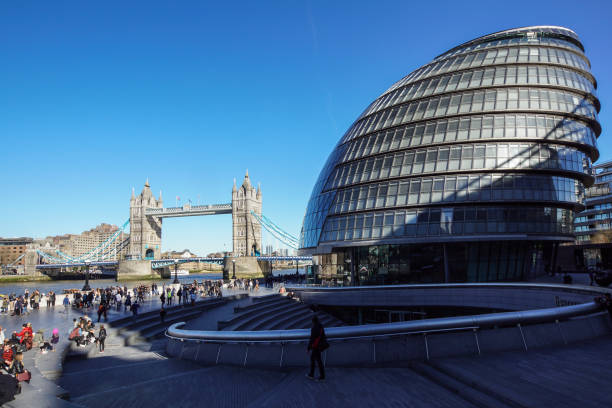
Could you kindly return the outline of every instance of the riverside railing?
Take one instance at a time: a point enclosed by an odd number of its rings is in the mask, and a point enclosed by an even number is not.
[[[424,357],[429,360],[431,346],[427,337],[436,334],[455,334],[459,332],[473,332],[473,351],[481,355],[481,341],[478,334],[483,329],[515,327],[520,334],[521,345],[527,352],[528,344],[523,326],[541,323],[554,323],[558,330],[553,336],[558,338],[557,343],[568,344],[567,338],[560,326],[560,321],[582,316],[605,315],[598,303],[594,301],[582,304],[541,309],[431,319],[403,322],[374,324],[354,326],[330,327],[326,329],[326,337],[337,354],[344,354],[341,364],[352,363],[351,359],[356,359],[363,363],[364,356],[354,352],[355,342],[368,345],[367,362],[376,364],[380,359],[381,350],[377,351],[377,343],[384,342],[379,348],[388,349],[398,346],[383,341],[401,337],[406,338],[421,334],[423,341]],[[226,345],[244,345],[243,367],[247,365],[249,348],[272,345],[280,347],[280,358],[271,353],[270,359],[279,358],[278,366],[283,365],[287,347],[301,343],[305,344],[309,341],[310,329],[286,330],[239,331],[206,331],[181,329],[185,322],[172,324],[166,331],[166,336],[172,341],[182,343],[177,357],[182,358],[185,350],[184,343],[196,343],[195,360],[198,360],[201,344],[217,345],[215,359],[208,358],[209,362],[219,363],[222,347]],[[451,341],[447,344],[452,345],[455,341]],[[587,323],[592,328],[592,322]]]

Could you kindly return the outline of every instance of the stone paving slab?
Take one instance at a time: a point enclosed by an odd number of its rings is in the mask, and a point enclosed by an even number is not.
[[[536,408],[550,406],[571,408],[580,407],[611,407],[610,397],[612,382],[612,367],[609,363],[609,357],[612,353],[612,337],[609,336],[575,345],[558,347],[530,352],[508,352],[476,358],[462,357],[432,361],[433,366],[466,383],[474,383],[479,387],[514,401],[522,406]]]

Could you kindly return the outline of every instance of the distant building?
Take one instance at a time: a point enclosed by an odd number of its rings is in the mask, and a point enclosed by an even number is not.
[[[23,256],[26,252],[27,246],[33,242],[32,238],[23,237],[19,238],[0,238],[0,265],[19,265],[23,266],[25,263],[25,257]]]
[[[612,161],[609,161],[593,166],[595,177],[595,183],[586,190],[585,210],[577,215],[574,221],[576,240],[576,244],[584,250],[583,254],[587,265],[593,266],[599,263],[610,264],[612,260],[612,257],[606,256],[612,247]]]
[[[190,250],[186,249],[182,251],[170,251],[162,253],[161,256],[162,259],[184,259],[197,257],[198,256],[190,252]]]
[[[125,243],[130,234],[122,232],[113,243],[108,241],[117,233],[119,226],[103,223],[81,234],[69,234],[47,237],[36,241],[36,246],[42,251],[53,256],[58,257],[57,250],[72,258],[77,258],[91,253],[92,259],[101,258],[112,261],[120,259],[127,254],[127,246]],[[108,246],[103,246],[106,242]]]

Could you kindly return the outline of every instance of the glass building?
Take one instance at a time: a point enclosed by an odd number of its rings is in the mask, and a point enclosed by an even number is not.
[[[344,134],[331,153],[315,185],[307,207],[300,236],[300,253],[314,255],[314,275],[325,283],[349,285],[425,282],[462,282],[519,280],[554,269],[558,244],[574,240],[574,214],[583,210],[584,190],[593,183],[592,164],[598,157],[596,139],[602,131],[596,116],[601,106],[596,95],[596,82],[577,34],[563,27],[537,26],[507,30],[481,37],[451,49],[401,79],[370,104]]]
[[[604,162],[593,167],[596,182],[586,190],[585,210],[577,215],[574,221],[577,248],[582,249],[585,266],[591,267],[600,265],[608,269],[612,267],[612,162]]]

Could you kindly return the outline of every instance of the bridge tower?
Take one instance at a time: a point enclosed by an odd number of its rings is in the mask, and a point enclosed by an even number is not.
[[[234,256],[257,256],[261,251],[262,236],[261,233],[261,225],[253,219],[251,212],[252,211],[261,217],[262,209],[262,194],[260,185],[256,188],[252,186],[249,177],[247,169],[242,185],[237,189],[235,178],[232,193],[232,216],[233,238],[233,252]]]
[[[161,191],[160,190],[159,199],[155,199],[151,191],[148,178],[140,195],[135,196],[133,189],[130,204],[130,233],[129,256],[132,259],[159,259],[161,256],[161,246],[162,218],[158,217],[145,216],[145,208],[163,208],[163,203]]]

